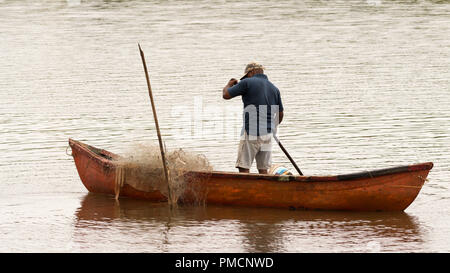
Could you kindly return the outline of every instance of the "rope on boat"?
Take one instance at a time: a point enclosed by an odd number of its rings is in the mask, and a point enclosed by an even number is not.
[[[421,181],[422,179],[424,184],[428,182],[429,182],[428,178],[425,178],[420,175],[418,177],[419,179],[420,177]]]
[[[115,172],[115,199],[118,200],[121,188],[123,187],[125,178],[125,172],[123,167],[121,166],[117,166]]]
[[[70,154],[67,152],[69,148],[71,148],[69,144],[66,148],[65,152],[67,153],[65,154],[72,157],[73,156],[72,152],[72,150]]]

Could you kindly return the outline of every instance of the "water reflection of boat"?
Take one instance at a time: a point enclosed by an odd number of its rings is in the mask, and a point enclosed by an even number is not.
[[[207,178],[206,183],[201,183],[201,191],[206,193],[206,204],[283,208],[302,209],[375,211],[403,211],[413,202],[421,189],[433,163],[426,163],[336,176],[285,176],[215,172],[208,173],[202,172],[188,172],[185,176],[188,185],[192,185],[200,178]],[[115,194],[117,189],[116,174],[118,155],[70,139],[69,142],[79,175],[86,188],[91,192],[110,194]],[[127,184],[126,179],[120,195],[135,198],[139,198],[159,202],[167,200],[159,190],[141,191]],[[182,199],[187,200],[195,199],[192,195],[199,191],[185,191]]]
[[[349,212],[327,211],[294,211],[265,208],[241,208],[221,206],[179,206],[171,211],[166,203],[154,203],[136,199],[122,198],[118,203],[112,196],[88,193],[82,201],[81,206],[76,213],[77,227],[81,229],[96,226],[103,226],[111,222],[120,222],[122,226],[131,226],[134,230],[141,224],[144,232],[148,232],[147,222],[166,229],[169,237],[170,229],[189,228],[206,225],[211,227],[232,224],[236,227],[245,244],[250,252],[265,252],[282,251],[287,236],[314,238],[338,234],[350,236],[356,232],[357,236],[377,238],[409,242],[421,240],[421,232],[415,218],[403,212]]]

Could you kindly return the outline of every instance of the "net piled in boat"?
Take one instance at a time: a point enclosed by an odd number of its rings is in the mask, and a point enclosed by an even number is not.
[[[169,177],[169,187],[165,179],[160,151],[158,146],[150,146],[141,144],[137,144],[127,152],[118,160],[116,171],[116,184],[115,191],[117,199],[124,184],[128,184],[138,190],[146,192],[157,191],[167,197],[169,196],[168,192],[170,188],[171,202],[175,204],[180,201],[184,203],[191,203],[204,204],[206,196],[206,188],[205,184],[209,177],[209,174],[213,169],[208,160],[202,155],[185,151],[181,149],[166,152],[166,158]],[[189,173],[191,172],[200,172],[198,173]]]

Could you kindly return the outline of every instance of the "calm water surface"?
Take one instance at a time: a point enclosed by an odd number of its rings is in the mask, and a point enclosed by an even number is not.
[[[0,1],[0,252],[363,252],[446,252],[450,251],[450,29],[450,1],[159,1]],[[239,99],[223,101],[220,91],[230,77],[240,77],[247,62],[256,61],[264,64],[270,80],[279,87],[285,106],[285,119],[280,128],[280,138],[306,175],[338,174],[429,161],[435,164],[428,181],[413,204],[403,213],[306,212],[248,208],[204,207],[181,207],[170,213],[166,205],[130,200],[115,201],[110,197],[89,194],[81,183],[71,157],[65,153],[69,137],[118,153],[137,142],[157,143],[142,66],[137,48],[138,41],[145,51],[163,136],[168,148],[183,148],[205,154],[216,170],[234,171],[242,103]],[[290,166],[282,152],[275,148],[274,162]]]

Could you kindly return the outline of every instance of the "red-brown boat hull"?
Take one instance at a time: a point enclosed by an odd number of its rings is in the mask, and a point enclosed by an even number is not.
[[[190,177],[207,176],[206,186],[206,203],[235,206],[248,206],[299,209],[334,210],[369,211],[403,211],[414,201],[421,189],[429,172],[433,166],[433,162],[419,164],[337,176],[283,176],[218,172],[207,173],[191,172],[186,175],[188,182]],[[118,156],[112,153],[69,139],[69,143],[80,178],[87,189],[91,192],[109,194],[115,194],[115,175],[116,165],[115,160]],[[125,184],[120,191],[120,196],[150,200],[154,202],[164,202],[168,199],[158,191],[143,192]],[[183,200],[192,200],[187,192]]]

